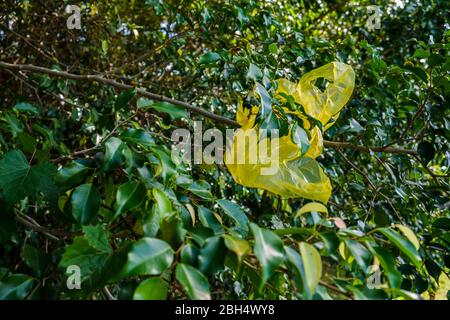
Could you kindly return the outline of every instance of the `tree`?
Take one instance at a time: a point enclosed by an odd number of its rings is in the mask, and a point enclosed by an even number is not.
[[[104,297],[110,299],[256,299],[445,299],[449,288],[449,172],[450,78],[448,1],[380,1],[379,10],[368,10],[371,1],[187,1],[79,1],[81,29],[67,27],[67,19],[78,12],[58,2],[6,0],[0,5],[0,207],[0,299],[94,299]],[[260,107],[255,120],[260,127],[279,128],[282,136],[292,132],[283,108],[289,104],[298,110],[305,108],[289,94],[277,96],[277,79],[283,78],[295,83],[312,70],[335,61],[350,64],[356,75],[353,95],[332,126],[324,130],[324,151],[317,160],[332,184],[331,198],[326,204],[302,198],[287,199],[261,189],[246,187],[236,182],[224,164],[186,164],[171,157],[172,134],[175,129],[192,130],[194,121],[202,120],[203,131],[214,128],[224,132],[239,125],[235,120],[238,107]],[[298,121],[298,148],[310,148],[303,121]],[[315,84],[325,91],[328,82],[321,78]],[[379,30],[373,23],[381,11]],[[315,118],[308,120],[319,127]]]

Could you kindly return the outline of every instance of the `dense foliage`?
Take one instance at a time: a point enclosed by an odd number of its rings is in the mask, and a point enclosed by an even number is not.
[[[249,1],[167,1],[161,0],[67,1],[5,0],[0,7],[0,299],[167,299],[447,299],[450,267],[449,169],[450,163],[450,31],[449,0],[377,1],[382,13],[378,30],[366,23],[374,13],[368,9],[373,1]],[[228,123],[208,118],[175,104],[151,99],[135,89],[113,85],[94,79],[77,79],[50,73],[48,69],[80,75],[93,75],[181,101],[233,120],[240,101],[245,105],[263,104],[253,92],[255,84],[267,90],[273,110],[280,110],[283,102],[275,98],[276,79],[285,78],[296,83],[304,73],[333,61],[345,62],[353,67],[357,78],[352,98],[323,138],[342,144],[327,144],[318,160],[331,180],[332,194],[326,206],[303,199],[287,199],[236,183],[224,165],[189,165],[171,159],[172,131],[178,128],[192,129],[193,120],[203,120],[203,130],[232,128]],[[66,4],[81,6],[81,30],[67,28]],[[284,117],[274,116],[270,109],[256,120],[264,125],[287,130]],[[45,68],[41,70],[18,69],[10,65],[32,65]],[[72,285],[78,267],[81,275],[80,288]]]

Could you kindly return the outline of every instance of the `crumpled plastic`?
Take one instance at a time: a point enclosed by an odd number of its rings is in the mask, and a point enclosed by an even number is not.
[[[296,118],[308,135],[310,147],[303,155],[300,147],[292,141],[291,134],[277,138],[262,135],[261,131],[255,123],[259,108],[255,106],[251,108],[243,108],[241,104],[237,111],[236,119],[241,127],[234,132],[233,141],[227,144],[224,161],[228,169],[236,182],[244,186],[263,189],[279,195],[283,198],[296,198],[300,197],[326,203],[331,195],[331,182],[315,158],[323,152],[323,132],[333,125],[341,110],[349,100],[354,88],[355,75],[351,66],[338,62],[333,62],[306,73],[297,84],[284,79],[277,80],[278,87],[275,97],[283,101],[285,98],[279,94],[284,93],[293,97],[295,102],[302,106],[306,115],[300,111],[283,108],[285,113]],[[323,78],[329,82],[323,91],[315,85],[316,79]],[[238,141],[247,141],[243,138],[251,134],[253,129],[257,139],[243,144]],[[322,124],[322,129],[311,121],[308,116],[317,120]],[[260,155],[260,148],[266,148],[268,156]],[[241,161],[236,161],[240,157]]]

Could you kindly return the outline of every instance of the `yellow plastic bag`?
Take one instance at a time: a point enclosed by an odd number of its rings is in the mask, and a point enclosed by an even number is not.
[[[234,132],[232,144],[228,144],[224,159],[226,165],[236,182],[245,186],[259,188],[272,192],[286,198],[294,198],[301,197],[326,203],[331,195],[331,184],[320,165],[314,159],[322,153],[323,147],[322,130],[317,126],[313,126],[305,115],[298,111],[283,110],[302,121],[304,130],[308,133],[310,147],[303,155],[297,144],[292,141],[290,134],[279,138],[270,138],[262,134],[255,122],[259,107],[248,109],[239,106],[236,118],[241,127]],[[320,121],[325,130],[334,123],[329,122],[332,118],[336,119],[340,111],[348,101],[353,91],[355,75],[351,67],[342,63],[333,62],[312,71],[304,75],[297,84],[281,79],[277,81],[278,85],[277,98],[284,99],[278,94],[285,93],[292,96],[297,103],[301,104],[308,115]],[[313,84],[319,78],[324,78],[330,82],[323,92]]]

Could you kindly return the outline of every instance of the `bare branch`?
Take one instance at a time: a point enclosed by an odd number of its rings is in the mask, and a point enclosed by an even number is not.
[[[96,75],[81,75],[70,73],[63,71],[55,70],[33,65],[13,64],[0,61],[0,67],[8,70],[27,71],[50,75],[50,76],[76,80],[91,81],[95,81],[109,85],[119,89],[126,90],[134,89],[134,86],[122,83]],[[238,127],[239,125],[236,121],[220,115],[215,114],[204,109],[190,104],[189,103],[146,91],[145,89],[137,88],[137,94],[155,100],[170,103],[174,105],[180,106],[190,111],[218,122]],[[365,152],[378,152],[398,154],[403,154],[416,155],[417,151],[415,150],[392,147],[372,147],[356,145],[346,142],[337,142],[324,140],[324,146],[334,148],[345,148]]]

